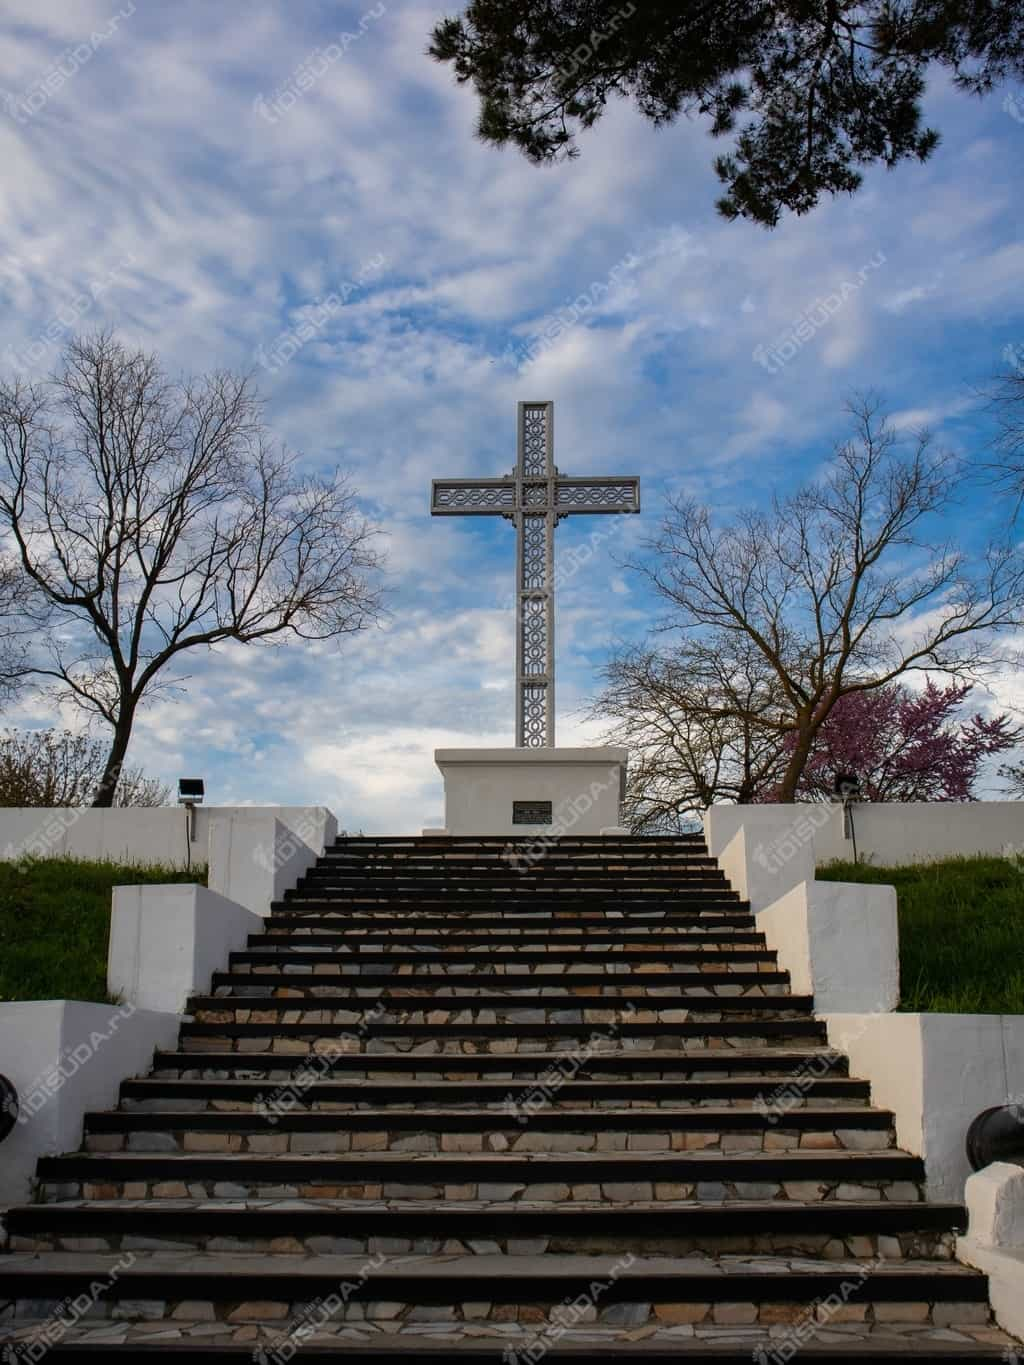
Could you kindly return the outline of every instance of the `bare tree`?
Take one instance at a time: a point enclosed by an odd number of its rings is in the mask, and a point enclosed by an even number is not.
[[[919,435],[906,455],[874,398],[850,404],[855,436],[839,446],[823,477],[785,500],[773,499],[768,512],[749,511],[719,530],[708,508],[693,500],[675,499],[652,546],[656,558],[641,567],[672,608],[672,623],[688,637],[710,641],[717,635],[753,646],[774,673],[782,696],[777,712],[752,718],[752,723],[774,735],[791,737],[777,799],[793,802],[818,731],[841,696],[880,687],[914,670],[975,679],[1002,657],[994,640],[1000,629],[1018,624],[1024,614],[1024,567],[1016,551],[993,547],[973,568],[954,544],[937,542],[934,517],[952,508],[961,469],[951,456],[935,452],[928,434]]]
[[[0,704],[6,704],[15,698],[25,683],[27,661],[33,641],[46,626],[49,613],[47,603],[25,577],[14,557],[6,556],[0,560]]]
[[[613,656],[604,668],[605,686],[590,708],[592,717],[613,721],[605,742],[627,745],[631,753],[623,815],[635,832],[678,828],[716,802],[750,803],[778,784],[784,740],[773,726],[783,701],[779,680],[762,655],[750,642],[717,631],[707,638],[686,638],[670,651],[648,648],[626,650]]]
[[[1012,521],[1016,520],[1024,503],[1024,347],[1006,347],[1006,354],[1012,365],[996,382],[989,394],[999,428],[996,440],[997,457],[989,465],[995,483],[1013,499]]]
[[[18,609],[18,588],[21,577],[16,564],[9,559],[0,562],[0,702],[7,703],[16,695],[23,677],[24,662],[28,646],[23,629],[24,620]]]
[[[270,448],[260,405],[248,379],[220,371],[197,380],[169,381],[154,355],[128,350],[107,333],[71,342],[61,371],[48,382],[0,384],[0,523],[12,539],[24,576],[53,608],[54,629],[30,673],[55,685],[59,695],[107,722],[114,732],[94,804],[110,806],[142,698],[173,683],[166,670],[186,652],[229,640],[251,643],[293,636],[322,640],[361,630],[375,618],[379,604],[373,575],[378,563],[370,529],[356,511],[354,494],[342,477],[320,478],[300,474],[295,456]]]
[[[105,773],[107,746],[81,733],[49,729],[37,731],[6,730],[0,737],[0,807],[75,807],[89,805]],[[156,779],[147,778],[141,770],[124,768],[118,777],[113,804],[117,806],[160,806],[167,802],[171,790]]]
[[[1006,784],[1005,793],[1014,799],[1024,800],[1024,761],[1016,764],[1005,765],[999,769],[999,776],[1006,780]]]

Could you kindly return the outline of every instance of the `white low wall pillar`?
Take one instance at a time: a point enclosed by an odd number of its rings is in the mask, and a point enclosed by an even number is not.
[[[899,1146],[924,1159],[930,1198],[961,1201],[970,1168],[965,1149],[966,1134],[973,1119],[986,1108],[1018,1101],[1024,1094],[1024,1016],[981,1015],[836,1013],[826,1015],[830,1044],[849,1056],[851,1073],[871,1082],[873,1102],[894,1111]]]
[[[801,883],[815,879],[815,831],[832,819],[833,806],[715,806],[704,814],[704,827],[709,853],[716,858],[735,890],[750,903],[753,913],[758,914]]]
[[[1024,801],[854,804],[849,808],[860,858],[881,867],[933,861],[955,856],[1021,856],[1024,852]],[[842,804],[813,803],[719,806],[710,808],[704,815],[705,836],[712,855],[720,858],[740,828],[747,830],[748,866],[755,885],[754,898],[760,893],[766,874],[774,878],[772,900],[803,879],[798,855],[809,846],[818,867],[839,860],[853,860],[853,840],[847,835]]]
[[[141,1008],[181,1014],[190,995],[207,991],[214,971],[227,968],[229,951],[244,947],[249,933],[263,932],[263,918],[207,888],[194,885],[123,886],[114,889],[108,964],[108,988],[112,994]]]
[[[121,1080],[150,1071],[154,1050],[174,1047],[180,1022],[178,1014],[150,1012],[127,1004],[121,1006],[60,1000],[0,1003],[0,1072],[8,1077],[19,1094],[19,1122],[0,1147],[0,1207],[28,1201],[37,1160],[42,1156],[73,1152],[81,1146],[83,1114],[116,1106]]]
[[[780,966],[789,971],[795,992],[814,995],[818,1011],[891,1011],[899,1002],[899,947],[896,893],[892,887],[815,881],[815,835],[833,820],[836,807],[808,806],[716,806],[705,814],[705,829],[709,849],[733,887],[750,905],[769,947],[778,952]]]
[[[263,917],[270,915],[272,902],[281,898],[314,863],[337,832],[336,822],[329,812],[321,812],[329,821],[284,820],[278,812],[251,808],[215,816],[209,824],[209,864],[208,883],[211,889]]]
[[[768,946],[777,952],[780,967],[790,972],[793,992],[813,995],[817,1012],[882,1012],[894,1010],[899,1002],[899,951],[896,889],[886,886],[804,881],[757,915],[757,928],[765,933]]]
[[[1024,1189],[1024,1168],[1011,1163],[997,1162],[970,1176],[966,1183],[965,1196],[969,1217],[968,1233],[957,1240],[957,1256],[961,1261],[986,1273],[989,1279],[990,1300],[998,1323],[1007,1331],[1024,1339]]]

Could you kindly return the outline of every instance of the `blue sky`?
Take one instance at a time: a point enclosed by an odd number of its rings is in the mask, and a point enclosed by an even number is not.
[[[558,466],[566,473],[639,473],[644,511],[634,519],[572,519],[558,530],[560,551],[607,529],[585,569],[566,579],[558,603],[559,742],[591,741],[598,731],[578,716],[609,647],[644,633],[658,608],[620,563],[655,526],[665,491],[691,490],[727,514],[814,474],[843,430],[842,400],[852,389],[877,389],[904,428],[930,424],[945,443],[970,453],[986,440],[987,418],[974,392],[1000,368],[1004,346],[1024,346],[1024,262],[1020,187],[1024,170],[1024,91],[1010,87],[974,102],[934,80],[927,106],[945,141],[928,164],[869,174],[863,191],[769,232],[715,215],[714,143],[695,122],[655,131],[626,105],[612,109],[572,164],[542,169],[474,141],[475,100],[423,53],[442,4],[176,0],[3,0],[0,54],[0,292],[0,366],[42,374],[57,361],[61,331],[111,325],[127,340],[158,351],[170,370],[255,369],[274,432],[315,467],[346,466],[388,544],[391,615],[383,627],[336,647],[228,648],[192,660],[185,692],[151,706],[139,721],[131,758],[165,779],[202,773],[213,802],[328,803],[348,828],[403,831],[441,823],[441,791],[433,748],[512,743],[511,527],[489,519],[429,519],[431,477],[504,474],[513,464],[516,400],[555,400]],[[795,320],[835,293],[842,306],[783,364],[776,345]],[[990,493],[972,493],[950,529],[981,528],[998,513]],[[283,364],[281,338],[307,318],[317,334]],[[53,712],[34,702],[7,719],[42,724]],[[1007,677],[1000,698],[1024,705],[1024,689]]]

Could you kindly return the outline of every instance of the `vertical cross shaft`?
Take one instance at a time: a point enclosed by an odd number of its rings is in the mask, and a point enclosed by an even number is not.
[[[516,465],[513,475],[498,479],[433,480],[431,509],[433,515],[499,515],[513,521],[517,531],[515,680],[516,690],[516,747],[554,747],[555,737],[554,642],[554,532],[559,521],[568,514],[639,512],[639,480],[633,477],[569,478],[560,475],[554,463],[553,402],[519,402]]]
[[[553,459],[553,403],[519,403],[516,476],[517,579],[516,588],[516,747],[554,746],[555,724],[554,695],[554,608],[553,595],[556,468]]]

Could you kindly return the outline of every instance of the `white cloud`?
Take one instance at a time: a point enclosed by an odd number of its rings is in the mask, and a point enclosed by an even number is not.
[[[510,593],[515,539],[504,521],[429,521],[431,477],[506,472],[513,463],[515,401],[530,396],[557,400],[557,463],[569,473],[639,472],[644,514],[626,520],[560,596],[560,734],[592,734],[570,713],[593,688],[601,658],[617,636],[636,638],[658,609],[617,561],[655,526],[664,490],[687,488],[725,513],[812,473],[843,428],[841,397],[853,387],[883,389],[904,427],[967,417],[963,389],[997,365],[993,322],[1020,334],[1024,255],[1004,179],[1020,138],[994,102],[970,102],[938,82],[930,101],[947,139],[928,166],[867,175],[864,190],[769,232],[715,217],[714,145],[698,122],[655,131],[624,103],[613,105],[575,163],[542,169],[474,140],[475,99],[423,53],[438,8],[424,0],[389,7],[293,107],[271,121],[257,110],[334,30],[356,26],[367,5],[291,8],[256,0],[244,12],[186,0],[174,6],[146,6],[28,123],[0,114],[7,194],[0,205],[0,356],[20,354],[84,283],[130,257],[120,282],[102,295],[86,320],[158,349],[171,368],[255,367],[274,430],[318,469],[343,463],[391,542],[392,619],[341,649],[221,650],[190,662],[186,695],[157,701],[141,718],[132,757],[171,779],[185,768],[206,773],[220,799],[333,801],[350,828],[415,829],[439,816],[441,787],[430,754],[439,743],[510,743],[512,726]],[[19,93],[77,36],[117,8],[100,0],[8,0],[0,88]],[[379,252],[387,264],[289,364],[271,373],[255,357],[299,316]],[[882,252],[886,260],[778,374],[769,375],[751,356]],[[553,341],[511,365],[507,355],[583,295],[592,301]],[[579,533],[573,521],[558,531],[564,545]]]

